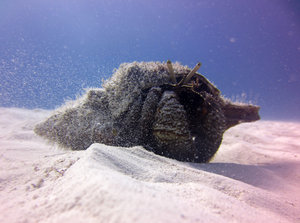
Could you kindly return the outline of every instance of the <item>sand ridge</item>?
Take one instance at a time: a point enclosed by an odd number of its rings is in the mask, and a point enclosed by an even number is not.
[[[265,121],[237,126],[226,132],[221,147],[212,162],[207,164],[197,164],[177,161],[156,155],[140,147],[113,147],[100,144],[93,144],[85,151],[74,151],[64,150],[50,144],[34,134],[32,130],[35,124],[49,115],[51,111],[10,108],[0,108],[0,222],[167,222],[300,222],[300,141],[300,123]]]

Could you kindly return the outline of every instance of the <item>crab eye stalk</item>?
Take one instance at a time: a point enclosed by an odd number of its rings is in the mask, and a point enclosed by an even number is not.
[[[193,69],[194,70],[191,70],[189,74],[184,78],[183,83],[183,84],[187,84],[190,80],[195,74],[200,67],[201,65],[200,61]]]
[[[174,84],[176,84],[176,80],[172,64],[170,60],[167,61],[167,66],[170,74],[171,80]]]

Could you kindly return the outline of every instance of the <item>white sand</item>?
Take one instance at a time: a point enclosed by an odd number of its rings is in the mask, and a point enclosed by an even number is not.
[[[152,154],[141,147],[126,148],[112,147],[94,143],[87,151],[65,151],[48,144],[32,132],[34,124],[49,115],[48,111],[0,108],[0,222],[144,222],[279,222],[300,222],[300,123],[293,123],[260,121],[255,123],[239,125],[226,132],[222,145],[213,161],[208,164],[196,164],[180,162]]]

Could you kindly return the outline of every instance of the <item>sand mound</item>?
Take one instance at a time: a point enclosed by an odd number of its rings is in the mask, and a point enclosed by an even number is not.
[[[166,222],[298,222],[300,218],[300,141],[300,123],[292,123],[260,121],[256,123],[244,124],[233,128],[225,133],[222,145],[213,161],[208,164],[197,164],[181,162],[156,155],[140,147],[113,147],[100,144],[94,144],[84,151],[66,151],[47,144],[33,133],[32,129],[36,123],[49,115],[49,111],[0,108],[0,161],[1,165],[0,176],[0,222]]]

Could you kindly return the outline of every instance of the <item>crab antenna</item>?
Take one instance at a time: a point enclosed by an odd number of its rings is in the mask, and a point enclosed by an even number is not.
[[[201,65],[200,61],[193,69],[194,70],[191,70],[189,74],[188,74],[184,80],[183,84],[187,84],[189,81],[194,75],[200,67]]]
[[[174,84],[176,84],[176,80],[172,64],[170,60],[167,61],[167,66],[170,74],[171,80]]]

